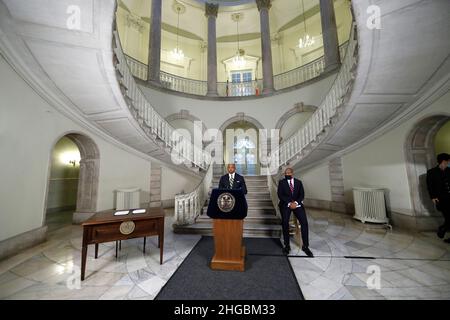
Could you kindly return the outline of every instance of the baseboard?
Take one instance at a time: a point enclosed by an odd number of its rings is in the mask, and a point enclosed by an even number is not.
[[[315,199],[304,199],[303,204],[304,202],[305,207],[310,208],[325,210],[331,210],[331,201]]]
[[[39,244],[45,241],[46,239],[47,225],[39,228],[26,232],[10,238],[0,241],[0,260],[7,258],[20,252],[21,251],[29,248]]]
[[[175,204],[175,199],[169,199],[165,200],[162,200],[162,207],[165,209],[170,208],[174,208]]]
[[[414,231],[418,232],[425,231],[436,231],[439,225],[443,224],[443,217],[425,216],[417,216],[407,215],[402,213],[391,211],[389,214],[390,222],[395,228],[408,230],[409,231]]]
[[[47,214],[62,212],[69,211],[75,211],[76,207],[76,205],[69,205],[71,206],[67,206],[52,208],[47,208],[46,213]]]

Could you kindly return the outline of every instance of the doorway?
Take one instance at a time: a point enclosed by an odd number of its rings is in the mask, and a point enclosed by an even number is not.
[[[250,175],[260,175],[259,146],[259,130],[255,125],[247,121],[238,121],[228,125],[225,129],[224,134],[224,156],[225,164],[232,163],[236,164],[236,170],[239,174]]]
[[[405,153],[408,179],[409,183],[411,200],[416,218],[420,218],[425,222],[425,218],[429,218],[427,223],[419,229],[433,229],[440,224],[441,217],[441,213],[436,210],[428,194],[426,182],[426,176],[427,170],[437,165],[436,156],[438,153],[445,152],[449,153],[450,150],[444,151],[450,145],[450,116],[446,115],[434,115],[417,122],[407,137],[405,145]],[[447,141],[447,147],[445,145],[445,141]]]
[[[83,134],[71,133],[63,136],[56,142],[51,152],[49,173],[45,211],[45,222],[50,232],[73,223],[78,223],[82,221],[84,216],[96,212],[99,171],[99,154],[98,149],[93,140]]]

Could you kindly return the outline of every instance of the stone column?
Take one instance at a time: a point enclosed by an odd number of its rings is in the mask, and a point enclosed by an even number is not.
[[[260,27],[261,37],[262,57],[263,79],[263,93],[265,94],[270,93],[274,91],[273,70],[272,58],[271,41],[269,19],[269,10],[271,7],[271,0],[256,0],[257,6],[260,13]]]
[[[219,4],[215,4],[205,3],[205,15],[208,20],[208,24],[207,59],[207,96],[218,96],[217,87],[217,53],[216,30],[216,22],[218,11]]]
[[[347,207],[345,201],[344,185],[343,174],[343,166],[341,158],[335,158],[329,162],[329,174],[331,190],[331,196],[332,200],[331,205],[331,211],[335,212],[346,213],[347,211]]]
[[[321,20],[323,39],[324,48],[325,68],[325,72],[336,68],[340,66],[340,57],[338,37],[335,14],[333,0],[320,0],[320,6]]]
[[[161,49],[161,26],[162,4],[162,0],[153,0],[151,8],[151,21],[149,39],[148,71],[148,76],[147,81],[158,84],[160,83],[160,71]]]
[[[162,207],[161,191],[162,169],[160,165],[152,162],[151,167],[150,188],[150,201],[149,206],[152,207]]]

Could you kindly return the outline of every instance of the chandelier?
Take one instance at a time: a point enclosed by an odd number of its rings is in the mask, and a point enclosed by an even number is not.
[[[242,16],[240,13],[237,13],[232,15],[232,19],[237,22],[237,51],[235,56],[233,57],[232,62],[234,64],[235,68],[240,69],[244,68],[246,65],[246,61],[244,57],[245,53],[245,51],[239,47],[239,20],[240,20]]]
[[[176,48],[175,48],[171,51],[171,55],[174,60],[178,61],[182,61],[184,58],[184,54],[182,50],[180,49],[179,48],[179,20],[180,12],[182,9],[183,8],[179,5],[176,5],[175,8],[177,12],[178,19],[177,20],[177,31]]]
[[[299,43],[298,47],[301,49],[307,48],[312,46],[313,44],[314,46],[315,41],[314,37],[309,35],[307,32],[306,23],[306,19],[304,7],[304,1],[302,0],[303,19],[304,21],[304,36],[299,39]]]

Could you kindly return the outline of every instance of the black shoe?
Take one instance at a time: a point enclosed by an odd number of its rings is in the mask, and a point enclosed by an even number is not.
[[[288,255],[289,254],[291,249],[290,246],[285,246],[282,251],[283,251],[283,254]]]
[[[438,228],[437,235],[440,239],[443,239],[445,235],[446,231],[446,228],[442,226]]]
[[[314,257],[313,253],[311,251],[308,247],[302,247],[302,251],[304,251],[307,256],[310,257]]]
[[[444,242],[449,243],[450,243],[450,238],[446,239],[445,238]]]

